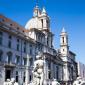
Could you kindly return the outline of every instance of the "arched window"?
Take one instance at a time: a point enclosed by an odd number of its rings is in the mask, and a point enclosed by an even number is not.
[[[62,37],[63,42],[64,44],[64,37]]]
[[[0,50],[0,63],[2,60],[3,51],[1,50]]]
[[[42,29],[43,27],[43,19],[41,19],[42,25]]]
[[[8,52],[7,55],[7,63],[11,63],[12,59],[12,52]]]

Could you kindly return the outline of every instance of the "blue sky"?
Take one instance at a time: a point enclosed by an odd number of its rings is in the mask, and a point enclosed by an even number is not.
[[[54,39],[54,45],[57,47],[55,48],[59,48],[59,36],[62,29],[62,26],[63,28],[64,26],[67,31],[69,36],[69,42],[70,50],[71,50],[76,53],[77,57],[76,55],[76,60],[79,61],[80,61],[85,64],[85,54],[84,56],[85,50],[85,0],[39,0],[39,6],[42,10],[43,5],[45,7],[47,12],[50,17],[51,23],[51,29],[54,34],[55,34]],[[35,4],[36,0],[0,0],[0,13],[15,21],[20,24],[20,25],[25,26],[26,22],[32,17],[33,9],[35,6]]]

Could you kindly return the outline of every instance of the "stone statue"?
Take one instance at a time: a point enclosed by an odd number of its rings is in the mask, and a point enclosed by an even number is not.
[[[73,85],[85,85],[85,81],[80,77],[76,77],[78,78],[73,82]]]
[[[8,78],[6,82],[4,82],[4,85],[19,85],[16,81],[15,83],[15,78],[11,78],[11,80],[9,79]]]
[[[52,82],[52,85],[60,85],[60,84],[55,78]]]
[[[15,83],[15,78],[11,78],[11,82],[10,80],[11,84],[12,85],[19,85],[16,81]]]
[[[37,55],[36,58],[37,59],[34,63],[33,75],[33,79],[34,85],[43,85],[43,79],[44,71],[43,66],[44,68],[44,62],[41,55]]]
[[[4,81],[4,85],[11,85],[10,79],[7,79],[5,83]]]

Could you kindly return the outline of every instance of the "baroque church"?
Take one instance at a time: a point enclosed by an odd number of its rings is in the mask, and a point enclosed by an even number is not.
[[[35,6],[33,13],[33,17],[27,22],[25,27],[23,27],[17,23],[6,17],[2,15],[0,15],[0,85],[4,85],[2,84],[8,79],[15,78],[16,82],[20,83],[18,84],[20,85],[24,84],[26,85],[30,83],[32,81],[33,77],[33,72],[32,74],[34,62],[36,59],[36,55],[38,55],[38,53],[42,53],[45,62],[44,69],[44,78],[46,81],[47,85],[51,85],[48,83],[50,82],[54,79],[58,79],[56,80],[62,85],[72,85],[73,81],[76,79],[77,75],[77,64],[75,60],[75,56],[76,56],[74,52],[70,51],[68,43],[68,35],[64,28],[62,30],[60,34],[60,48],[56,49],[55,48],[53,45],[53,38],[54,34],[50,31],[50,19],[44,7],[41,11],[40,8],[37,6]]]

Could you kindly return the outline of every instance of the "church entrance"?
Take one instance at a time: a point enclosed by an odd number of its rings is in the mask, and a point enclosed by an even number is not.
[[[5,80],[12,78],[11,77],[11,70],[10,69],[6,69],[5,72]]]

